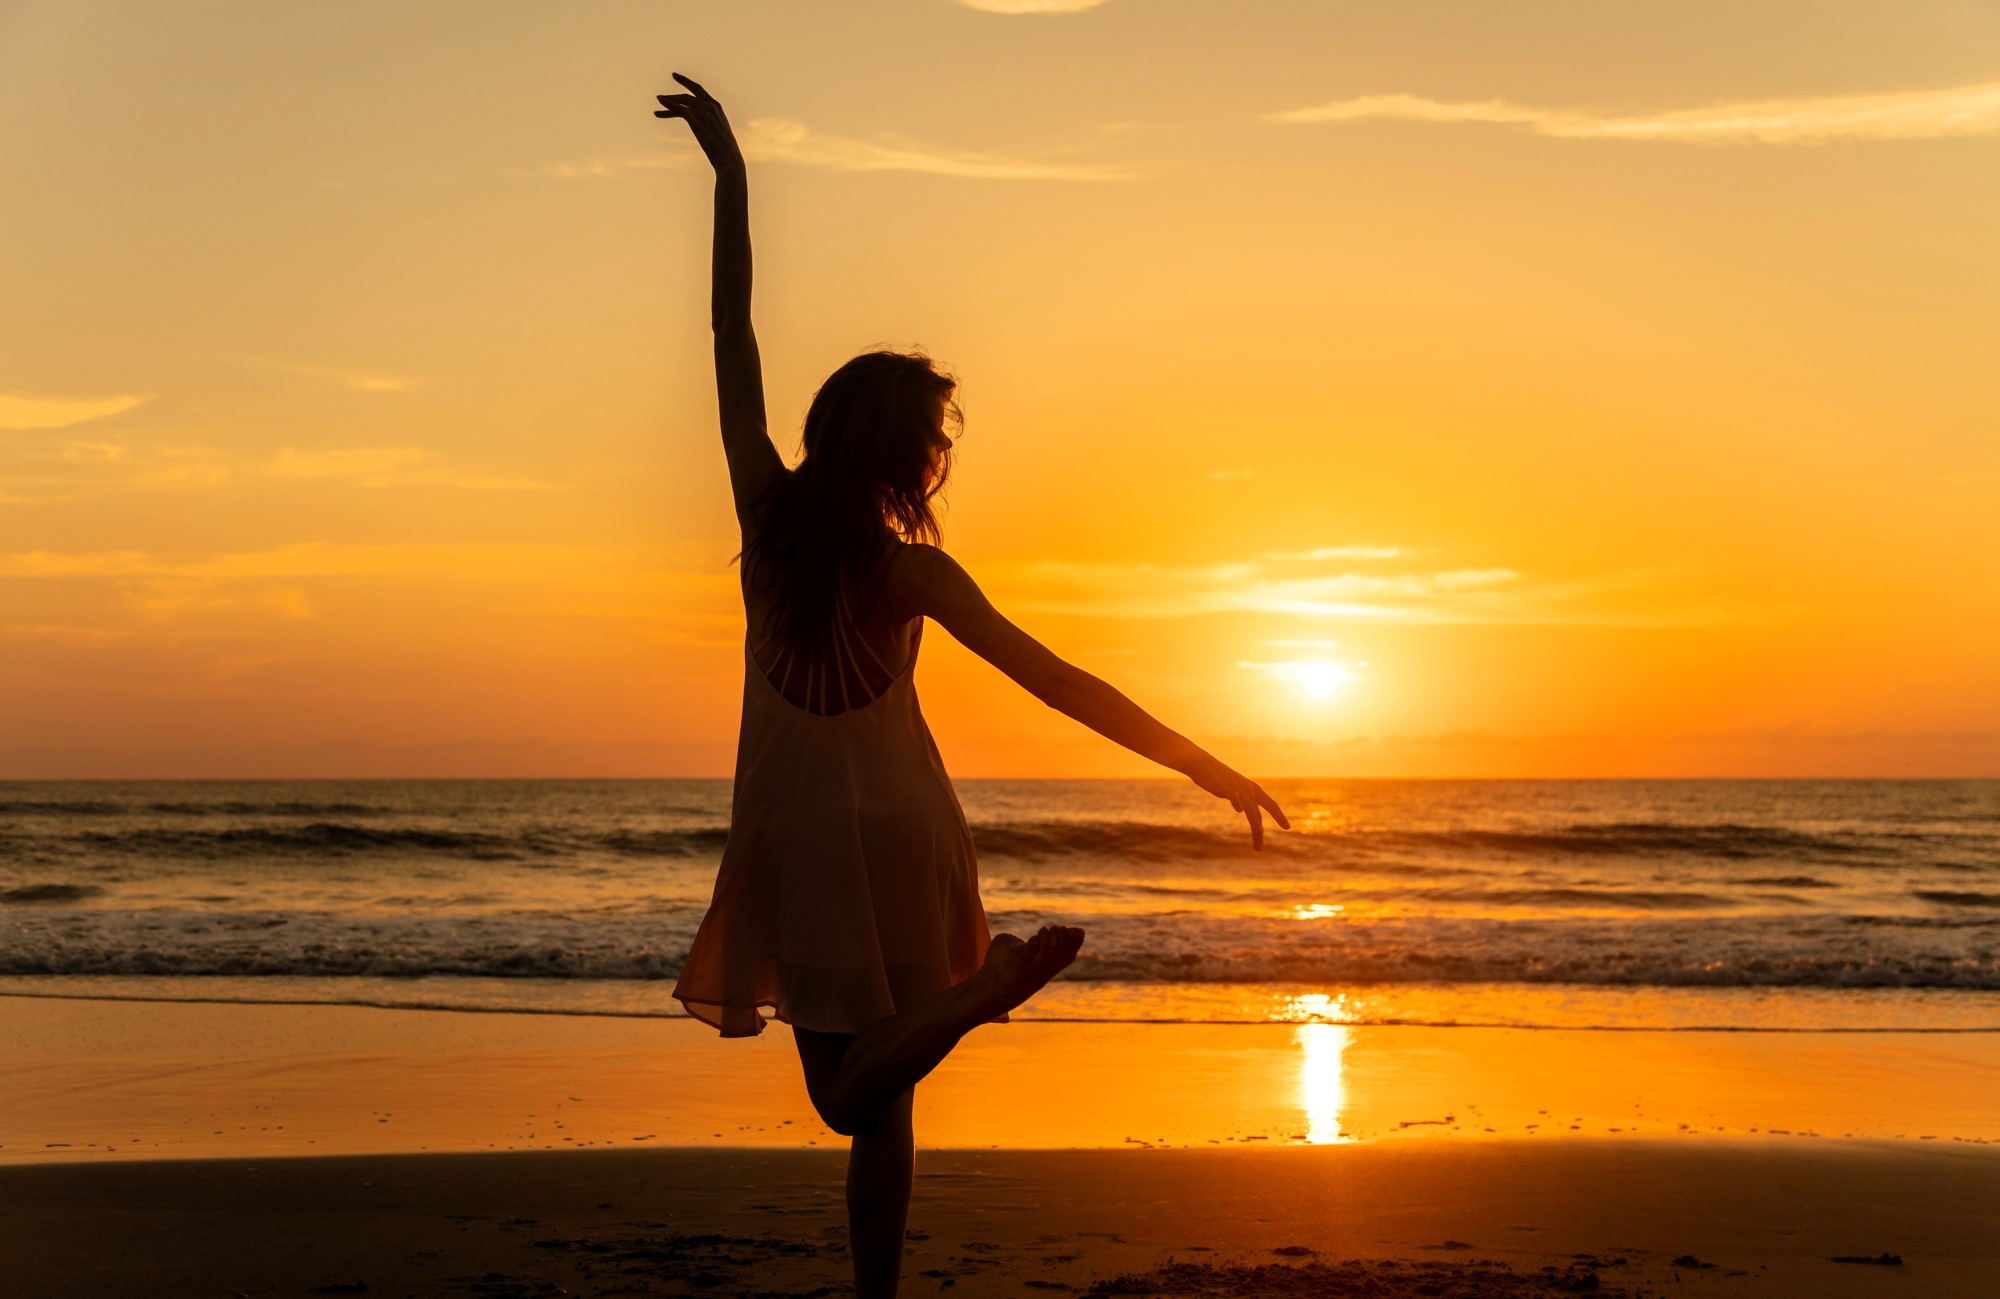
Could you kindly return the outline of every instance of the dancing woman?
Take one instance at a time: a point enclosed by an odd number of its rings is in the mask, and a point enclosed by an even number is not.
[[[720,104],[693,80],[674,74],[686,93],[660,95],[658,116],[686,121],[716,174],[712,312],[721,432],[741,535],[741,583],[747,618],[744,692],[731,824],[713,897],[674,991],[690,1013],[733,1037],[761,1032],[763,1006],[792,1028],[811,1101],[828,1127],[852,1139],[846,1186],[856,1290],[865,1299],[896,1294],[913,1173],[912,1090],[974,1026],[1003,1019],[1077,956],[1081,929],[1047,925],[1029,939],[989,934],[978,893],[972,841],[959,803],[919,708],[912,678],[925,618],[933,620],[1036,697],[1122,746],[1179,772],[1246,815],[1253,842],[1261,848],[1264,811],[1289,824],[1267,792],[1146,713],[1110,685],[1064,661],[997,613],[968,574],[941,550],[932,501],[948,477],[955,383],[919,355],[871,351],[844,364],[820,387],[805,418],[802,461],[788,470],[768,437],[760,361],[750,319],[752,271],[745,164]]]

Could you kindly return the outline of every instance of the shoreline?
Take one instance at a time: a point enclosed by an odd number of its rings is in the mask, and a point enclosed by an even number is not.
[[[1067,978],[1054,981],[1014,1015],[1015,1022],[1091,1024],[1334,1024],[1352,1027],[1475,1027],[1612,1032],[2000,1033],[2000,990],[1945,987],[1675,986],[1538,983],[1395,982],[1306,985],[1266,982],[1169,983]],[[0,976],[0,998],[228,1005],[367,1007],[372,1009],[669,1020],[690,1018],[672,997],[669,979],[579,979],[458,975],[387,976],[49,974]]]
[[[1412,1018],[1378,1018],[1366,1019],[1306,1018],[1285,1020],[1025,1014],[1016,1009],[1015,1022],[1043,1024],[1250,1027],[1321,1025],[1357,1028],[1500,1029],[1522,1032],[1656,1033],[1863,1035],[2000,1034],[2000,1024],[1930,1026],[1687,1024],[1570,1024],[1465,1022]],[[135,1003],[139,1004],[350,1007],[360,1009],[444,1014],[515,1015],[665,1021],[700,1021],[683,1012],[525,1006],[449,1004],[417,1001],[397,1002],[359,998],[330,998],[115,994],[103,992],[32,992],[0,987],[0,999]]]

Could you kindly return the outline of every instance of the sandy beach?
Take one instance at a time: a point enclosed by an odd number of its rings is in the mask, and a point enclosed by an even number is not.
[[[1991,1152],[1860,1143],[1679,1145],[1649,1141],[1536,1145],[1518,1140],[1274,1150],[922,1152],[904,1291],[987,1296],[1069,1292],[1328,1295],[1520,1295],[1587,1291],[1610,1295],[1990,1296],[2000,1275],[2000,1242],[1991,1230],[2000,1196],[2000,1158]],[[814,1150],[656,1150],[19,1166],[0,1171],[0,1241],[13,1294],[193,1296],[244,1294],[498,1295],[821,1294],[846,1290],[840,1154]],[[1890,1252],[1900,1265],[1833,1262]]]
[[[1608,1294],[1987,1295],[2000,1283],[2000,1120],[1989,1103],[2000,1061],[1994,1034],[1585,1032],[1393,1027],[1022,1023],[978,1031],[919,1094],[920,1164],[906,1292],[1286,1294]],[[4,1256],[18,1292],[91,1295],[840,1293],[846,1284],[840,1141],[811,1119],[784,1028],[728,1044],[689,1021],[0,997],[0,1027],[14,1048],[0,1068]]]

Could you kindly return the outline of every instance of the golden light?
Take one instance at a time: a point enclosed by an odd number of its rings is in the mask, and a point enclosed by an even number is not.
[[[1305,1123],[1304,1140],[1311,1144],[1334,1144],[1353,1140],[1341,1131],[1341,1114],[1345,1104],[1344,1055],[1351,1038],[1351,1029],[1345,1024],[1306,1023],[1295,1026],[1295,1039],[1301,1050],[1299,1085],[1300,1104]]]

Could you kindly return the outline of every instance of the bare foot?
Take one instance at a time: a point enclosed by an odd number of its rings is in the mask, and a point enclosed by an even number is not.
[[[1026,942],[1008,933],[994,936],[985,962],[976,978],[984,985],[979,992],[989,1014],[996,1015],[1018,1007],[1073,961],[1083,943],[1084,931],[1075,927],[1045,926]]]

